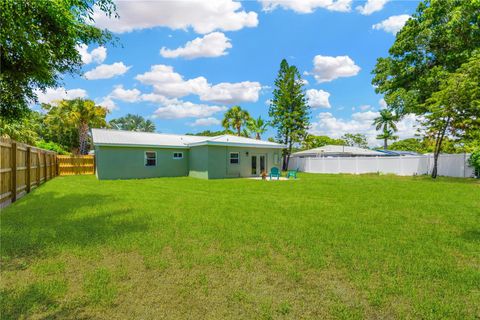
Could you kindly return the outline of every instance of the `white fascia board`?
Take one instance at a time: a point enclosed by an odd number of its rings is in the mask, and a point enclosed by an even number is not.
[[[239,143],[227,142],[229,143],[224,142],[204,141],[201,142],[193,143],[189,144],[190,147],[207,145],[218,146],[231,146],[240,147],[261,148],[282,149],[286,148],[286,146],[282,145],[269,145],[251,144]]]
[[[147,148],[154,148],[173,149],[189,149],[189,147],[187,146],[182,146],[162,145],[151,145],[131,144],[118,144],[98,143],[94,143],[94,146],[105,147],[128,147]]]

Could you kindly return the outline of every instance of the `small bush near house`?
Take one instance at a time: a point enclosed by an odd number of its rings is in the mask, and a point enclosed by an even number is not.
[[[40,141],[36,143],[36,145],[39,148],[53,151],[61,155],[65,155],[70,154],[69,152],[65,150],[62,146],[54,142],[47,142],[43,140]]]
[[[480,178],[480,149],[474,151],[471,155],[468,162],[470,166],[474,168],[476,177],[479,178]]]

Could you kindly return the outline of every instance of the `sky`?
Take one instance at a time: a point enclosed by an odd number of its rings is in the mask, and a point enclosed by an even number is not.
[[[78,46],[83,62],[82,75],[64,77],[62,87],[38,93],[40,103],[50,103],[56,100],[79,97],[88,98],[109,109],[108,120],[131,113],[141,115],[154,121],[158,132],[180,134],[222,129],[220,123],[226,109],[238,104],[253,116],[268,119],[269,102],[280,63],[283,58],[299,69],[305,82],[306,95],[312,108],[310,133],[338,137],[346,133],[361,133],[367,135],[370,146],[378,146],[383,143],[375,138],[377,133],[371,123],[385,105],[381,95],[376,94],[371,82],[373,69],[377,58],[387,56],[396,34],[416,8],[418,1],[369,0],[362,1],[344,0],[314,0],[280,1],[276,0],[240,1],[227,0],[191,1],[124,0],[116,2],[119,19],[108,18],[101,12],[95,12],[95,25],[109,30],[115,35],[115,42],[102,46]],[[417,130],[417,123],[414,116],[407,116],[398,125],[400,138],[413,137]],[[271,127],[262,138],[274,136],[275,130]]]

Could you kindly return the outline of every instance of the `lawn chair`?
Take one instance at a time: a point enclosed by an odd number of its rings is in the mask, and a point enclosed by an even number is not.
[[[271,181],[272,177],[276,177],[278,181],[280,177],[280,170],[276,167],[272,167],[270,171],[269,177]]]
[[[290,179],[288,178],[293,177],[295,180],[297,177],[298,168],[294,170],[288,170],[287,175],[287,179]]]

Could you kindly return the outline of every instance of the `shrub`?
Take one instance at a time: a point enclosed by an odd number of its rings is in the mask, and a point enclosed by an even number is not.
[[[50,150],[56,152],[61,155],[65,155],[70,153],[64,149],[64,147],[54,142],[47,142],[43,140],[41,140],[36,143],[36,145],[37,147],[43,149]]]
[[[474,168],[475,173],[476,177],[480,178],[480,149],[478,149],[472,153],[468,161],[468,164],[472,167]]]

